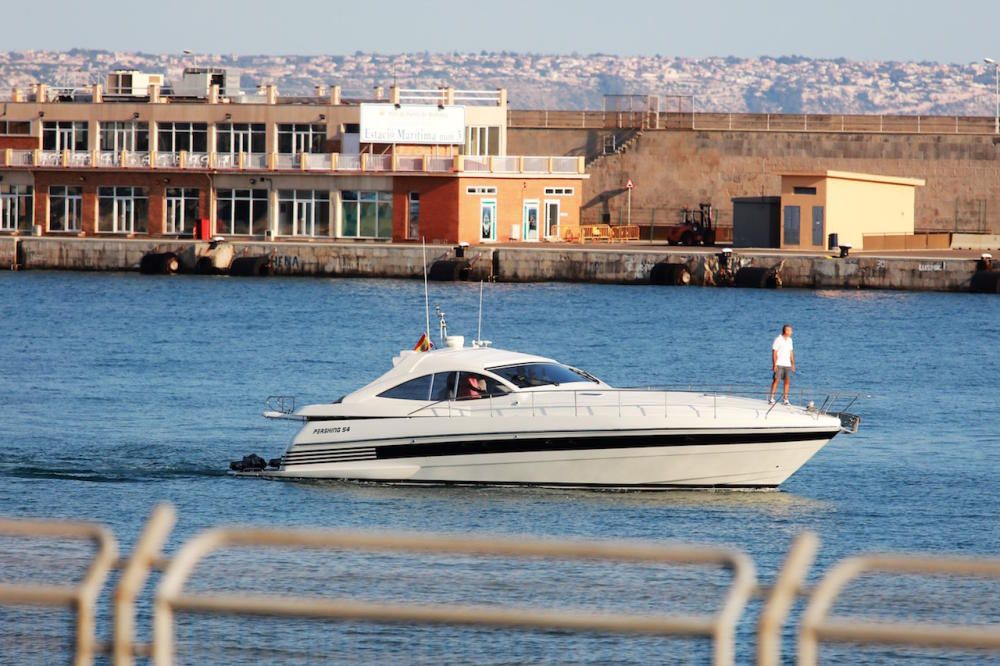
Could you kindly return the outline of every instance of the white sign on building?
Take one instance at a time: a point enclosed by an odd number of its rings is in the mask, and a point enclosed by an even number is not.
[[[360,107],[360,142],[365,143],[397,143],[416,144],[461,145],[465,143],[465,109],[461,106],[403,105],[397,107],[393,104],[381,103],[362,103]]]

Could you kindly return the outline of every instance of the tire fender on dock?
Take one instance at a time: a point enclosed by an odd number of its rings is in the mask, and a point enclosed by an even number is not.
[[[971,277],[970,290],[973,293],[981,293],[1000,294],[1000,271],[979,270]]]
[[[685,264],[662,262],[654,265],[651,270],[650,275],[650,284],[659,285],[686,286],[690,284],[691,280],[691,275]]]
[[[777,289],[781,286],[780,279],[773,269],[756,266],[748,266],[740,269],[736,272],[733,283],[735,287],[746,288]]]
[[[149,252],[141,257],[139,268],[140,273],[149,275],[158,274],[174,274],[178,272],[180,268],[180,261],[176,253],[170,252]]]
[[[471,267],[469,260],[464,258],[458,259],[445,259],[436,261],[432,263],[428,272],[428,280],[433,281],[468,281]]]
[[[261,256],[251,256],[239,257],[233,260],[229,268],[229,274],[232,276],[249,277],[262,277],[272,275],[271,257],[267,255]]]

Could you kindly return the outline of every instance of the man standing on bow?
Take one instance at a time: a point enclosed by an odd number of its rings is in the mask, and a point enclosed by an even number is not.
[[[783,381],[783,405],[789,405],[788,395],[789,393],[791,373],[795,372],[795,357],[793,347],[792,334],[793,330],[791,325],[785,324],[780,335],[776,337],[772,345],[772,366],[773,378],[769,395],[769,404],[776,402],[774,397],[779,381]]]

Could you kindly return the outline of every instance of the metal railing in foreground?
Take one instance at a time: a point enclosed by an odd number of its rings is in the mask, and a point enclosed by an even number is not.
[[[117,559],[117,542],[107,528],[98,524],[83,522],[0,519],[0,535],[33,539],[87,541],[94,545],[95,551],[82,581],[77,586],[61,585],[0,582],[0,606],[37,606],[68,609],[74,613],[75,635],[74,644],[76,665],[90,664],[95,652],[101,649],[95,638],[96,603],[102,588]]]
[[[849,642],[858,645],[896,645],[1000,651],[1000,624],[924,624],[834,620],[827,616],[847,585],[867,573],[975,576],[1000,581],[1000,559],[964,559],[930,556],[873,555],[844,559],[813,589],[804,584],[820,544],[815,534],[806,531],[795,539],[772,586],[757,585],[753,561],[741,550],[704,545],[528,540],[511,537],[485,539],[436,535],[298,530],[217,528],[204,531],[186,542],[172,559],[159,554],[175,522],[173,507],[162,505],[155,508],[128,561],[117,561],[115,541],[105,527],[89,523],[0,520],[0,534],[34,538],[91,540],[97,547],[83,582],[77,587],[4,583],[0,587],[0,606],[40,605],[70,608],[76,612],[75,664],[90,664],[97,653],[112,654],[115,666],[133,664],[136,656],[151,657],[157,665],[174,664],[175,615],[287,618],[427,626],[472,627],[610,634],[626,637],[701,637],[710,640],[714,664],[732,664],[735,659],[735,629],[752,597],[764,599],[757,627],[757,663],[771,666],[781,663],[782,635],[797,598],[809,601],[800,623],[798,660],[802,664],[816,664],[820,643]],[[185,589],[194,571],[209,557],[226,549],[249,547],[271,552],[341,551],[412,554],[426,556],[522,559],[544,562],[616,563],[615,571],[625,564],[695,566],[728,573],[728,586],[714,613],[643,614],[632,612],[598,612],[558,608],[526,608],[509,605],[417,604],[410,601],[364,601],[346,596],[335,598],[288,596],[279,587],[268,594],[250,595],[225,592],[194,593]],[[94,639],[94,619],[101,589],[113,567],[122,571],[112,602],[114,636],[107,645]],[[142,644],[136,640],[136,602],[152,570],[163,571],[153,608],[152,644]],[[433,648],[446,655],[450,648],[445,642]],[[506,581],[519,570],[505,570]],[[985,607],[995,607],[987,598]]]
[[[964,625],[926,622],[891,622],[866,619],[835,619],[828,617],[832,606],[848,585],[864,574],[875,573],[896,575],[959,576],[1000,579],[1000,559],[982,559],[873,554],[848,558],[835,565],[813,590],[799,629],[798,663],[803,666],[819,664],[819,647],[821,643],[846,643],[876,645],[898,645],[937,648],[958,648],[1000,651],[1000,625]]]
[[[179,611],[220,614],[285,616],[392,623],[493,627],[616,633],[643,635],[708,637],[713,641],[714,662],[718,664],[733,664],[736,625],[757,584],[753,562],[740,551],[710,546],[673,546],[644,543],[622,543],[492,539],[349,532],[220,528],[209,530],[189,541],[171,562],[164,575],[156,597],[153,657],[158,666],[174,663],[174,612]],[[194,595],[185,593],[184,585],[199,563],[215,551],[233,546],[351,550],[487,556],[697,565],[725,568],[732,572],[732,581],[721,608],[713,615],[683,615],[604,613],[563,610],[445,604],[418,604],[360,601],[346,598],[334,599],[233,594]]]

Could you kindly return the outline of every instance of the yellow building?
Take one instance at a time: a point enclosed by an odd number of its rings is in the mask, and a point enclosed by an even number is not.
[[[914,234],[915,188],[924,185],[925,180],[829,170],[816,173],[786,173],[781,176],[781,204],[780,247],[787,249],[825,249],[831,234],[837,234],[837,243],[859,249],[863,248],[863,234]]]

